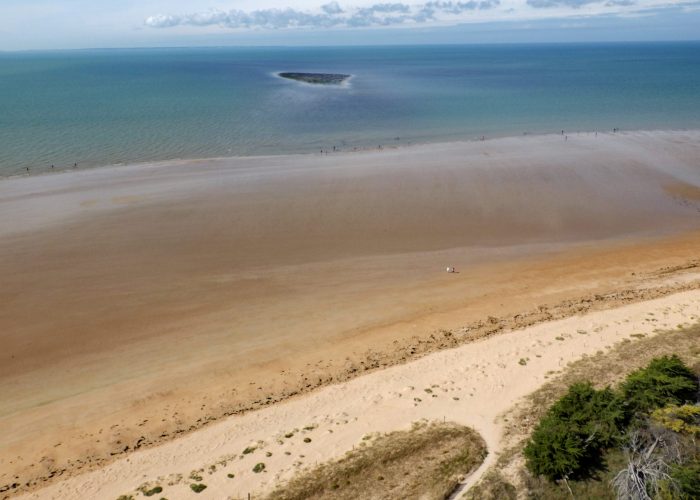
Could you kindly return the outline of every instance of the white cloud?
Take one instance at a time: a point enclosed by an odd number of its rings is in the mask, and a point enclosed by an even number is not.
[[[145,22],[147,26],[155,27],[164,28],[176,26],[182,24],[182,18],[178,16],[162,14],[157,15],[148,17]]]
[[[414,26],[430,24],[442,25],[475,22],[489,22],[503,20],[529,20],[606,15],[628,15],[665,7],[680,7],[696,4],[697,0],[684,1],[670,0],[449,0],[430,0],[418,3],[390,2],[365,5],[343,5],[334,0],[313,8],[273,7],[253,9],[212,10],[185,14],[161,14],[148,17],[145,21],[146,25],[153,28],[169,28],[177,26],[203,27],[208,26],[230,29],[281,29],[300,28],[315,29],[397,26]]]
[[[268,29],[301,28],[362,27],[417,24],[446,19],[468,12],[491,9],[500,5],[500,0],[461,1],[445,0],[432,0],[422,4],[388,3],[377,3],[369,6],[353,7],[343,7],[336,1],[324,4],[316,9],[303,10],[292,8],[271,8],[246,11],[235,9],[228,11],[215,10],[181,15],[161,14],[150,16],[145,21],[145,25],[156,28],[165,28],[177,26],[210,26],[214,25],[229,28],[264,28]]]

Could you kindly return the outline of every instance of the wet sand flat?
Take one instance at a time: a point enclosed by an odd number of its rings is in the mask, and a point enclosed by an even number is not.
[[[642,286],[647,276],[666,267],[691,265],[700,255],[700,205],[693,194],[700,184],[700,131],[611,134],[527,137],[336,154],[183,161],[0,180],[0,342],[0,485],[33,483],[104,463],[118,454],[179,435],[225,415],[271,402],[402,359],[381,357],[401,344],[492,317],[502,317],[591,294]],[[458,274],[444,273],[447,265],[457,266]]]

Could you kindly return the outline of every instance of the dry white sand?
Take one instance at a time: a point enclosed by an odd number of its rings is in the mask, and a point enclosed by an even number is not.
[[[368,434],[406,428],[419,419],[436,420],[445,419],[473,427],[482,434],[491,452],[481,471],[494,461],[498,453],[502,430],[497,417],[522,397],[539,387],[550,373],[563,369],[568,363],[603,350],[624,339],[637,340],[632,334],[654,335],[657,331],[696,323],[700,317],[700,289],[653,300],[538,325],[429,355],[419,360],[373,373],[267,408],[241,416],[235,416],[153,449],[137,452],[102,469],[61,482],[23,498],[115,498],[147,482],[163,485],[167,499],[191,498],[189,473],[200,469],[207,489],[197,497],[214,499],[245,497],[248,492],[255,496],[268,491],[279,481],[287,479],[300,469],[336,457],[362,442],[362,438]],[[265,472],[257,474],[251,470],[258,461],[266,464]],[[223,461],[228,462],[211,473],[209,466]],[[242,455],[241,451],[250,446],[258,447],[253,453]],[[292,438],[283,437],[288,432],[295,432]],[[312,438],[305,444],[303,437]]]

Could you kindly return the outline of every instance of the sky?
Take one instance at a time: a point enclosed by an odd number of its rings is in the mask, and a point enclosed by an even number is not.
[[[0,0],[0,50],[22,50],[186,46],[313,45],[461,43],[518,43],[700,40],[700,0],[340,0]]]

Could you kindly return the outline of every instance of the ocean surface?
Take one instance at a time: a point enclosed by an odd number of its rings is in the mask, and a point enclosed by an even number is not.
[[[507,45],[293,48],[228,48],[101,50],[0,53],[0,176],[42,172],[70,168],[171,159],[287,153],[310,153],[335,146],[344,150],[390,145],[562,131],[623,129],[700,128],[700,43]],[[277,78],[274,73],[284,71],[352,73],[353,79],[344,87],[314,86]]]

